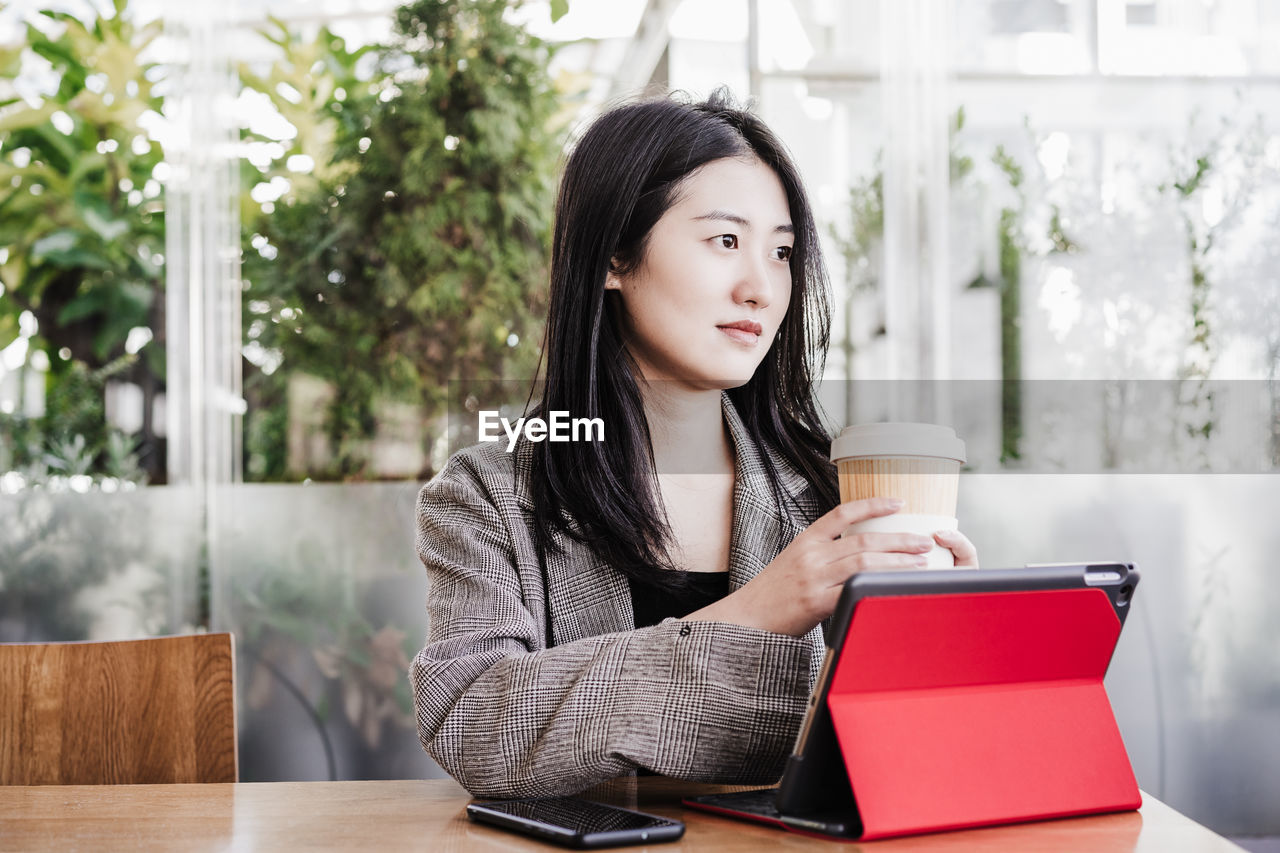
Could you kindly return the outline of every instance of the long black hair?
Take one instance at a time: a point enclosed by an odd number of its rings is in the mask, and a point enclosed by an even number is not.
[[[542,399],[534,414],[565,410],[573,417],[601,418],[607,428],[604,442],[536,443],[531,486],[536,541],[542,555],[554,546],[552,531],[564,532],[635,581],[669,589],[684,587],[683,573],[661,571],[676,568],[668,550],[673,537],[661,507],[647,421],[633,363],[622,342],[619,296],[603,287],[613,259],[622,274],[641,264],[652,227],[677,200],[683,182],[700,167],[722,158],[756,157],[774,171],[785,189],[795,234],[790,263],[793,288],[790,306],[768,353],[748,383],[727,392],[757,447],[772,449],[812,482],[824,507],[838,502],[834,471],[828,460],[830,437],[815,408],[813,382],[825,360],[830,328],[829,287],[812,212],[798,172],[784,145],[756,115],[739,107],[722,87],[702,103],[687,103],[668,95],[620,105],[600,115],[576,142],[564,168],[556,206],[547,328],[543,346],[546,368]],[[765,465],[780,509],[785,496],[772,465]]]

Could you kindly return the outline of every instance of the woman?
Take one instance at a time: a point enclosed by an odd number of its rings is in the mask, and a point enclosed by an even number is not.
[[[796,736],[823,652],[821,622],[833,613],[843,582],[855,572],[923,567],[929,537],[885,533],[839,538],[848,523],[897,511],[901,504],[887,499],[839,504],[828,433],[814,407],[811,384],[828,342],[827,286],[811,209],[785,147],[761,121],[717,92],[703,103],[689,105],[667,98],[624,105],[601,115],[580,139],[567,162],[556,205],[544,395],[533,416],[559,411],[604,421],[603,442],[482,444],[457,453],[420,495],[418,547],[430,580],[427,642],[410,671],[422,743],[435,760],[476,796],[560,795],[635,771],[706,781],[765,784],[777,779]],[[973,547],[961,534],[937,534],[959,565],[977,565]]]

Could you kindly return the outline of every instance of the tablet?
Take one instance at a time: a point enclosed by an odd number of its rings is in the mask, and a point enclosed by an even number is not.
[[[857,574],[848,581],[826,631],[828,649],[804,722],[778,789],[687,799],[690,806],[822,835],[867,839],[961,827],[1136,808],[1141,799],[1102,682],[1140,576],[1135,565],[1119,562],[988,570],[966,569]]]

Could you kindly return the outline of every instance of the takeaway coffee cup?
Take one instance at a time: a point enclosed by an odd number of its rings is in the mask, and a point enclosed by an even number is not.
[[[918,423],[875,423],[846,427],[832,443],[831,460],[837,466],[841,501],[845,502],[879,496],[902,498],[906,503],[900,512],[850,525],[844,535],[868,532],[905,532],[931,536],[936,530],[957,529],[956,512],[959,472],[966,458],[964,442],[949,427]],[[950,550],[936,544],[927,556],[929,568],[945,568],[954,566],[954,556]]]

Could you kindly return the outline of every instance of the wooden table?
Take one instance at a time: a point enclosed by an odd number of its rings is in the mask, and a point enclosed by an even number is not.
[[[0,851],[205,851],[366,850],[453,853],[457,851],[549,851],[561,848],[468,821],[463,810],[470,796],[451,780],[103,786],[0,787]],[[823,841],[682,808],[680,796],[732,789],[655,778],[621,779],[589,791],[588,797],[679,818],[688,824],[684,837],[675,843],[650,846],[653,851],[733,851],[790,850],[946,851],[1002,849],[1021,851],[1240,851],[1236,846],[1147,795],[1141,812],[1068,819],[855,844]]]

